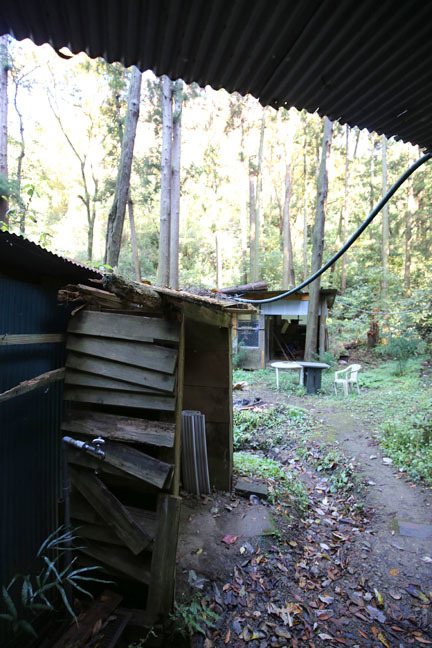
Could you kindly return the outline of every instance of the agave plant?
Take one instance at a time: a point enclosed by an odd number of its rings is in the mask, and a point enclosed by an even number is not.
[[[69,561],[65,560],[66,554],[70,552],[72,543],[76,538],[71,530],[60,526],[44,540],[37,553],[37,559],[42,562],[42,569],[37,575],[23,574],[15,574],[7,586],[2,585],[2,596],[8,612],[0,614],[0,619],[11,622],[14,634],[23,631],[36,637],[36,633],[30,621],[20,618],[19,606],[26,617],[44,611],[55,610],[53,601],[57,598],[51,594],[58,592],[63,606],[73,619],[77,622],[77,618],[67,594],[67,590],[72,588],[92,598],[92,594],[82,586],[87,581],[101,583],[112,583],[90,574],[100,568],[99,566],[75,568],[76,557]],[[19,592],[20,604],[13,600],[12,590],[17,597]],[[75,550],[84,548],[75,546]]]

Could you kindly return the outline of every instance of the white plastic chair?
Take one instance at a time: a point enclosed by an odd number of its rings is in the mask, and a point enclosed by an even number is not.
[[[347,397],[349,390],[350,385],[353,389],[355,384],[360,395],[360,391],[358,381],[358,374],[361,369],[361,365],[355,364],[349,366],[342,370],[335,372],[334,385],[335,394],[337,394],[337,385],[342,385],[345,397],[346,395]]]

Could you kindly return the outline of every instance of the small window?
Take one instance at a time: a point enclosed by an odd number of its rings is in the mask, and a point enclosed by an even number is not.
[[[246,347],[259,348],[259,324],[258,319],[251,319],[245,320],[243,319],[237,322],[237,336],[238,344]]]

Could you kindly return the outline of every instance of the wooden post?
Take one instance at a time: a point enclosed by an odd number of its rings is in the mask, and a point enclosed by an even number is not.
[[[158,525],[154,544],[154,548],[151,565],[151,574],[147,608],[147,612],[151,618],[155,619],[162,614],[166,615],[171,609],[173,604],[175,584],[175,574],[177,543],[181,498],[176,496],[161,494],[158,501],[157,516]]]
[[[175,422],[176,424],[174,446],[174,467],[173,490],[173,495],[178,497],[179,493],[181,459],[181,432],[182,420],[181,416],[183,407],[184,364],[185,348],[185,318],[183,313],[180,331],[177,372],[177,384],[176,403]]]

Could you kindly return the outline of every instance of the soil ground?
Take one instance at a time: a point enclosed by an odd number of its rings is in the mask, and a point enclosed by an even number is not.
[[[219,618],[213,627],[205,627],[206,635],[196,635],[194,643],[210,648],[222,646],[261,648],[269,646],[320,646],[399,647],[432,644],[431,608],[432,588],[432,490],[414,484],[386,461],[374,436],[373,418],[366,412],[362,415],[349,413],[341,400],[341,407],[316,396],[296,397],[267,389],[258,383],[241,394],[248,398],[258,397],[269,403],[300,406],[310,412],[315,421],[311,452],[317,455],[329,444],[336,446],[355,467],[358,482],[363,485],[360,492],[333,493],[327,478],[298,456],[296,446],[275,449],[271,456],[295,472],[307,487],[310,507],[304,516],[299,516],[288,502],[253,501],[228,493],[217,493],[205,498],[187,497],[183,512],[178,557],[178,601],[182,592],[205,598]]]

